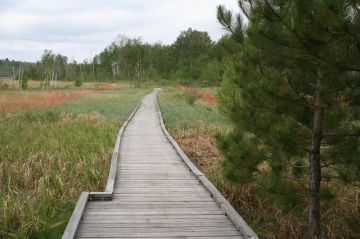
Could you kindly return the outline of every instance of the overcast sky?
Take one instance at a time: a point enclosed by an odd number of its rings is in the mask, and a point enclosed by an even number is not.
[[[114,40],[118,34],[124,34],[130,37],[137,37],[141,36],[144,42],[154,43],[160,41],[165,44],[172,44],[181,31],[191,27],[195,29],[208,32],[213,40],[219,39],[224,33],[216,18],[216,5],[223,4],[230,9],[237,10],[237,0],[0,0],[0,58],[6,58],[18,60],[35,61],[39,60],[44,49],[49,49],[75,60],[81,61],[100,52]]]

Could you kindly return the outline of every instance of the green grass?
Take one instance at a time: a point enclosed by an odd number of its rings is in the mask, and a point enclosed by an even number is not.
[[[141,89],[128,88],[108,91],[91,95],[83,96],[78,100],[40,110],[12,115],[0,119],[0,238],[60,238],[75,205],[81,191],[103,191],[108,173],[110,158],[117,132],[121,125],[128,117],[140,99],[150,89]]]
[[[194,104],[190,104],[188,100],[189,94],[181,91],[174,88],[164,88],[158,97],[158,101],[161,109],[164,122],[167,128],[171,130],[176,130],[187,129],[198,130],[200,126],[200,128],[204,128],[215,127],[221,129],[229,129],[231,126],[231,122],[224,116],[220,113],[216,105],[210,105],[205,103],[201,100],[197,99]]]

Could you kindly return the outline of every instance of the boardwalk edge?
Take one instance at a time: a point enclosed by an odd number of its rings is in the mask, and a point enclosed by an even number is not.
[[[242,235],[246,238],[256,239],[260,238],[257,235],[245,221],[232,206],[222,195],[216,188],[207,178],[191,161],[182,150],[176,142],[169,133],[166,128],[163,121],[160,108],[157,99],[157,95],[155,98],[157,110],[160,121],[161,128],[167,138],[177,152],[180,157],[188,167],[190,170],[198,179],[210,193],[218,205],[229,218]],[[155,91],[159,92],[161,89],[156,87]]]
[[[95,200],[112,200],[113,195],[113,191],[116,178],[116,170],[118,161],[120,156],[119,153],[120,146],[123,133],[126,127],[133,117],[138,110],[144,97],[143,95],[138,102],[138,104],[129,117],[123,124],[118,132],[114,148],[112,155],[110,168],[107,183],[104,192],[82,192],[78,200],[74,210],[70,219],[67,225],[63,234],[62,239],[73,239],[75,236],[86,206],[88,201]]]

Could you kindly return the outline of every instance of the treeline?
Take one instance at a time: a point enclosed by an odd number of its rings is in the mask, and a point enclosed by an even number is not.
[[[134,39],[130,39],[125,36],[121,35],[108,47],[94,58],[98,74],[104,79],[110,79],[119,80],[123,79],[134,80],[173,81],[189,84],[218,85],[221,82],[225,61],[231,57],[234,52],[236,43],[230,38],[225,36],[217,42],[212,41],[207,32],[202,32],[189,28],[188,30],[181,32],[174,43],[170,45],[163,45],[159,43],[153,44],[143,43],[140,38]]]
[[[0,59],[0,77],[13,77],[13,76],[18,74],[18,69],[19,71],[20,67],[25,67],[33,63],[24,62],[20,61],[10,60],[7,58],[5,59]]]
[[[238,44],[230,37],[225,36],[216,42],[212,41],[208,33],[190,29],[182,31],[173,44],[169,45],[164,45],[160,43],[151,44],[143,42],[140,38],[130,38],[120,34],[109,46],[90,60],[79,63],[75,61],[69,62],[68,57],[53,52],[49,50],[45,50],[40,60],[36,63],[26,63],[22,75],[26,82],[29,79],[42,81],[43,89],[55,85],[59,81],[75,81],[77,85],[81,85],[81,82],[88,81],[116,81],[120,80],[141,81],[150,81],[166,83],[171,82],[190,84],[215,86],[220,84],[224,70],[224,65],[230,60],[236,49]],[[13,77],[12,66],[4,71],[4,76]],[[13,64],[14,69],[19,68],[20,64]],[[19,74],[17,69],[15,75]]]

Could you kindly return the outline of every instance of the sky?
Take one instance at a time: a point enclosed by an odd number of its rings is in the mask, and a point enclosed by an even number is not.
[[[207,31],[213,40],[217,40],[225,33],[216,19],[216,6],[222,4],[231,10],[237,11],[237,0],[0,0],[0,60],[5,58],[35,62],[40,59],[42,52],[46,49],[52,50],[56,53],[68,56],[69,60],[81,61],[91,58],[100,52],[114,40],[118,34],[123,34],[129,37],[141,37],[144,42],[152,43],[159,42],[170,44],[174,42],[181,31],[191,28],[202,31]]]

